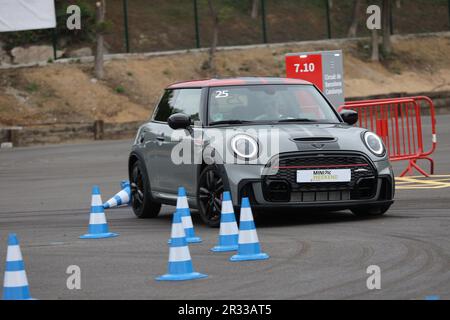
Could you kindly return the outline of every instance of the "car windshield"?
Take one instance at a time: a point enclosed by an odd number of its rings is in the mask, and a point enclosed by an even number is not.
[[[316,88],[310,85],[250,85],[246,86],[234,86],[214,87],[209,90],[208,118],[210,125],[226,124],[230,124],[278,122],[303,122],[338,123],[339,120],[332,108],[318,91]]]

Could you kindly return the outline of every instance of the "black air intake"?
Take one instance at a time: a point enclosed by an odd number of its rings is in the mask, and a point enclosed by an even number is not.
[[[295,138],[292,140],[299,142],[332,142],[337,140],[336,138],[332,137],[304,137],[300,138]]]

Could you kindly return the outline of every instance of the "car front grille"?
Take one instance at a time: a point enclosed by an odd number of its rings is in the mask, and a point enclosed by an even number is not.
[[[267,164],[262,177],[264,198],[268,201],[318,202],[368,199],[375,196],[376,188],[376,172],[372,165],[364,156],[357,154],[323,154],[317,155],[289,154],[279,156],[279,162],[273,161]],[[296,183],[297,170],[342,169],[351,169],[351,181],[347,182]]]

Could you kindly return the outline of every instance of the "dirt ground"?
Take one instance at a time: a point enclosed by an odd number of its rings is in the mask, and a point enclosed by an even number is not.
[[[0,125],[26,125],[48,123],[88,122],[99,119],[111,122],[143,121],[148,118],[164,87],[176,81],[212,76],[202,69],[203,62],[207,59],[207,53],[190,53],[176,55],[108,61],[105,65],[106,79],[100,82],[93,77],[92,65],[78,63],[52,64],[42,67],[0,70]],[[248,76],[285,76],[284,56],[286,53],[334,49],[344,49],[344,65],[345,93],[347,97],[396,92],[417,92],[450,90],[450,33],[432,36],[422,36],[411,39],[394,40],[394,54],[380,63],[369,62],[370,50],[366,42],[346,42],[342,46],[332,41],[326,44],[308,44],[279,47],[266,47],[253,49],[222,51],[218,52],[216,59],[217,69],[216,75],[223,77]]]

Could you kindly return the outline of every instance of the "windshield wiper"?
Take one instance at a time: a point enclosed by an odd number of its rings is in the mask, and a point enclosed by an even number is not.
[[[293,119],[283,119],[276,121],[279,122],[317,122],[317,120],[310,119],[306,118],[297,118]]]
[[[218,121],[210,122],[209,125],[213,125],[228,124],[239,124],[248,123],[252,121],[242,120],[221,120],[223,121]]]

